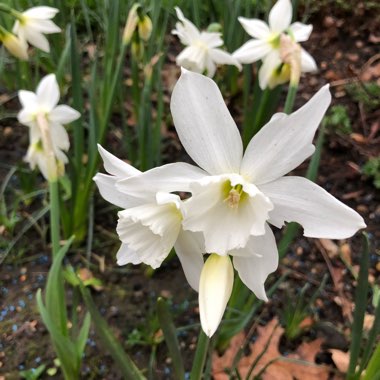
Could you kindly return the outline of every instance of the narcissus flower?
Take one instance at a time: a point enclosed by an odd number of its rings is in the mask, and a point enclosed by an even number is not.
[[[257,19],[249,19],[242,17],[238,18],[246,32],[253,37],[232,54],[240,63],[249,64],[262,59],[263,63],[259,71],[259,83],[261,88],[271,87],[289,80],[288,66],[282,59],[280,50],[281,46],[281,34],[287,34],[296,43],[308,40],[312,30],[312,25],[307,25],[297,22],[291,24],[292,14],[292,5],[290,0],[278,0],[269,13],[269,26],[264,21]],[[317,68],[316,63],[309,53],[300,47],[300,60],[301,72],[314,72]],[[285,63],[285,68],[281,66]]]
[[[99,152],[103,160],[105,169],[109,174],[98,173],[94,179],[103,198],[123,209],[118,214],[117,232],[122,243],[117,253],[117,264],[124,265],[129,263],[136,264],[145,263],[155,269],[159,267],[174,246],[183,267],[185,275],[190,285],[197,291],[199,284],[199,276],[203,263],[202,254],[203,250],[202,235],[182,230],[183,210],[183,203],[178,195],[160,191],[160,183],[151,185],[138,194],[130,194],[122,184],[126,179],[138,176],[141,172],[112,155],[99,145]],[[200,171],[187,164],[179,164],[184,173],[189,175],[189,183],[195,176],[199,178]],[[151,169],[155,173],[161,169]]]
[[[230,54],[219,48],[224,44],[220,33],[216,32],[208,32],[204,31],[200,32],[192,22],[185,18],[181,10],[177,6],[175,8],[179,21],[176,25],[176,28],[171,33],[177,35],[182,43],[187,46],[178,56],[176,60],[177,64],[189,70],[199,73],[206,73],[208,77],[213,77],[215,73],[217,65],[222,64],[234,65],[241,71],[241,66],[239,61]]]
[[[68,162],[67,158],[64,152],[68,150],[70,145],[68,135],[63,125],[68,124],[80,117],[80,113],[66,105],[57,105],[60,97],[58,84],[54,74],[50,74],[42,79],[37,88],[36,93],[24,90],[20,90],[18,94],[22,108],[18,115],[19,122],[29,127],[30,144],[26,158],[32,169],[37,165],[46,179],[50,180],[53,177],[63,174],[64,168],[64,164]],[[54,170],[57,169],[56,173],[49,172]]]
[[[46,52],[50,51],[49,43],[44,35],[47,34],[57,33],[62,30],[51,20],[58,12],[58,9],[46,6],[38,6],[28,9],[28,10],[17,15],[18,19],[13,27],[13,31],[21,40],[30,44]]]
[[[199,298],[203,329],[209,337],[214,333],[220,321],[231,292],[233,278],[231,264],[236,269],[243,282],[261,299],[266,300],[264,282],[267,276],[276,269],[278,262],[276,243],[269,224],[280,228],[287,222],[297,222],[303,226],[305,237],[345,239],[366,226],[361,216],[329,194],[322,188],[305,178],[285,175],[299,165],[314,152],[313,138],[317,128],[331,100],[328,86],[324,86],[308,103],[290,115],[278,113],[254,136],[244,153],[239,131],[231,116],[215,83],[204,76],[184,70],[174,89],[171,100],[171,109],[178,136],[189,155],[205,171],[197,172],[187,167],[187,174],[180,163],[170,164],[129,178],[119,183],[119,187],[136,196],[152,186],[166,192],[187,191],[193,195],[183,203],[183,229],[203,234],[206,252],[211,254],[204,265],[200,278]],[[194,177],[190,182],[189,173]]]

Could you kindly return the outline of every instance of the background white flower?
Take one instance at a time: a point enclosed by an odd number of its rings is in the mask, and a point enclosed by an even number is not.
[[[36,93],[24,90],[20,90],[18,94],[22,108],[18,114],[18,118],[19,122],[29,127],[30,145],[26,159],[30,164],[32,168],[37,164],[45,178],[47,178],[46,171],[46,165],[42,165],[44,154],[46,160],[46,154],[42,142],[43,133],[42,129],[43,127],[39,121],[43,119],[47,125],[53,151],[58,164],[62,166],[68,162],[67,158],[64,152],[68,150],[70,145],[68,134],[63,125],[68,124],[80,117],[80,113],[67,105],[57,105],[60,97],[59,88],[54,74],[50,74],[42,79],[37,88]]]
[[[239,61],[230,54],[218,47],[223,46],[223,41],[220,33],[214,32],[208,32],[204,31],[200,32],[192,22],[185,18],[181,10],[177,6],[175,8],[179,21],[176,25],[176,28],[171,33],[177,35],[182,43],[187,46],[176,58],[177,65],[184,67],[189,70],[199,73],[203,73],[206,71],[207,76],[213,77],[215,73],[217,64],[225,64],[234,65],[241,71],[241,66]]]
[[[46,52],[50,51],[49,43],[44,34],[60,33],[61,29],[51,20],[59,11],[58,9],[46,6],[38,6],[29,9],[21,13],[13,28],[13,31],[21,40],[30,44]]]
[[[254,39],[249,40],[232,54],[239,62],[247,64],[255,62],[259,60],[264,60],[259,72],[259,82],[262,89],[266,88],[270,82],[271,77],[275,71],[280,66],[282,62],[280,54],[280,37],[282,33],[286,33],[296,42],[307,41],[312,31],[312,25],[307,25],[297,22],[291,24],[292,14],[292,5],[290,0],[278,0],[269,13],[269,25],[263,21],[258,19],[249,19],[242,17],[238,18],[243,27],[246,31]],[[317,66],[312,56],[301,47],[301,72],[312,72],[317,70]]]

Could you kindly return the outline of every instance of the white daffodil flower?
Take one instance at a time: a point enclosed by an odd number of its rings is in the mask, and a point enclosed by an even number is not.
[[[203,329],[209,337],[214,333],[220,321],[232,287],[231,263],[225,258],[216,260],[214,255],[232,256],[234,266],[244,283],[261,299],[266,300],[264,285],[266,277],[278,267],[278,257],[275,239],[268,223],[280,228],[287,222],[297,222],[303,226],[305,237],[340,239],[348,238],[366,226],[360,215],[336,199],[319,186],[304,178],[293,176],[283,176],[299,165],[315,151],[312,141],[317,128],[331,100],[328,86],[324,86],[308,103],[290,115],[278,113],[254,136],[243,155],[243,147],[238,128],[231,117],[216,83],[204,76],[184,70],[174,89],[171,100],[171,110],[178,135],[186,151],[205,172],[191,172],[194,178],[191,182],[179,163],[166,165],[119,182],[118,186],[134,195],[142,194],[150,186],[158,187],[160,191],[173,192],[182,190],[191,192],[192,196],[183,205],[183,229],[202,233],[205,241],[205,252],[212,254],[202,271],[199,298]],[[221,270],[218,280],[218,270],[213,270],[214,263]],[[215,290],[214,297],[210,294]]]
[[[49,43],[44,34],[61,33],[61,29],[51,20],[59,11],[58,9],[47,6],[36,6],[38,7],[33,7],[19,14],[18,19],[13,27],[13,31],[21,40],[29,43],[45,52],[49,52],[50,48]]]
[[[290,0],[278,0],[269,13],[269,25],[263,21],[258,19],[248,19],[240,16],[238,19],[246,31],[253,39],[249,40],[232,54],[240,63],[248,64],[260,60],[264,60],[259,72],[259,83],[261,88],[272,87],[289,79],[289,74],[282,72],[283,68],[281,66],[283,63],[280,52],[281,35],[285,33],[291,37],[294,42],[300,42],[307,41],[312,31],[312,25],[307,25],[297,22],[291,24],[292,14],[292,5]],[[301,72],[312,72],[317,70],[317,66],[311,55],[301,48],[300,56],[301,62]]]
[[[124,188],[123,183],[126,179],[139,176],[141,172],[130,165],[115,157],[99,145],[98,148],[108,174],[97,173],[94,179],[103,198],[119,207],[124,209],[118,213],[119,218],[117,228],[117,232],[122,243],[117,253],[117,265],[136,264],[145,263],[155,269],[159,267],[174,246],[184,270],[185,275],[189,283],[194,289],[198,291],[200,274],[203,264],[203,256],[204,247],[201,234],[195,234],[188,231],[183,231],[182,227],[183,213],[182,215],[183,203],[179,196],[168,192],[159,192],[160,185],[150,184],[144,191],[137,194],[131,194]],[[181,164],[181,170],[189,177],[189,181],[204,174],[198,169],[186,164]],[[188,186],[183,185],[184,190],[188,190]]]
[[[230,54],[220,48],[218,48],[224,44],[220,33],[214,32],[208,32],[204,31],[200,32],[192,22],[185,18],[181,10],[177,6],[175,8],[179,21],[176,25],[176,29],[172,30],[172,33],[178,36],[182,44],[187,46],[178,56],[176,60],[177,64],[189,70],[199,73],[203,73],[206,71],[207,76],[213,77],[215,73],[217,65],[222,64],[234,65],[241,71],[241,66],[239,61]]]
[[[63,125],[68,124],[80,117],[80,113],[66,105],[57,105],[60,97],[59,88],[54,74],[50,74],[42,79],[37,88],[36,93],[24,90],[20,90],[18,94],[22,108],[18,115],[19,122],[29,127],[30,144],[27,155],[25,159],[30,165],[32,169],[37,165],[46,179],[51,179],[52,173],[48,173],[48,163],[51,157],[55,160],[58,167],[58,174],[61,174],[64,169],[64,165],[68,160],[64,152],[69,149],[70,144],[68,135]]]

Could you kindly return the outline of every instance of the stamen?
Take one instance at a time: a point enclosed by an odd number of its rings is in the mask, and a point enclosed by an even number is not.
[[[228,205],[230,207],[234,209],[238,208],[241,197],[243,190],[242,185],[238,184],[231,189],[228,194],[228,197],[224,199],[224,203],[225,201]]]

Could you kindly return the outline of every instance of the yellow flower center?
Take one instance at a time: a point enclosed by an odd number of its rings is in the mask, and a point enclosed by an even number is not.
[[[236,186],[231,186],[230,180],[225,184],[224,189],[224,201],[229,207],[233,209],[237,209],[240,203],[246,196],[246,195],[243,190],[243,186],[240,184],[234,185]]]

